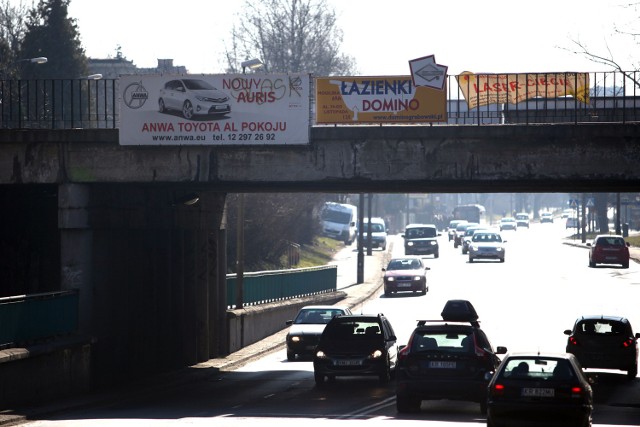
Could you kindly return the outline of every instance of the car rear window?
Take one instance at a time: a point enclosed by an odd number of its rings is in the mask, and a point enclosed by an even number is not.
[[[382,333],[380,326],[377,319],[369,321],[365,320],[343,321],[330,323],[325,330],[323,336],[332,340],[342,340],[361,339],[369,337],[379,337]]]
[[[580,334],[601,336],[608,335],[620,335],[628,333],[627,327],[624,322],[603,320],[590,320],[588,321],[584,321],[579,323],[576,328],[576,332]]]
[[[513,358],[507,361],[505,368],[501,373],[504,378],[541,380],[552,379],[570,379],[576,376],[571,364],[566,359],[543,358]]]
[[[423,330],[425,331],[415,331],[411,345],[411,351],[419,352],[426,351],[434,351],[456,353],[474,353],[474,344],[473,335],[469,332],[435,331]]]
[[[610,237],[602,237],[597,239],[596,244],[598,246],[625,246],[625,242],[622,238]]]

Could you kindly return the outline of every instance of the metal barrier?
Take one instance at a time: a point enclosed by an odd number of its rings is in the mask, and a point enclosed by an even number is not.
[[[243,305],[252,305],[289,299],[335,291],[337,287],[337,265],[325,266],[287,270],[282,270],[247,273],[243,275]],[[236,274],[229,274],[226,279],[227,291],[227,308],[234,308],[236,300]]]
[[[43,339],[77,332],[78,326],[79,294],[77,290],[63,291],[0,298],[0,345],[17,344],[23,344]]]
[[[640,121],[640,71],[623,72],[612,71],[608,72],[566,73],[485,74],[461,82],[461,76],[446,76],[448,122],[434,125],[476,125],[552,123],[619,122]],[[0,80],[0,128],[15,129],[118,128],[120,119],[118,99],[119,93],[118,79],[85,80],[81,79],[56,79],[52,80]],[[520,101],[513,103],[499,102],[507,87],[511,87],[510,94]],[[585,77],[584,84],[588,79],[588,87],[580,89],[574,87],[577,73]],[[582,102],[577,92],[588,94],[587,102]],[[310,109],[311,123],[314,123],[313,104]],[[570,94],[557,97],[550,96],[557,92]],[[524,79],[519,86],[514,79]]]

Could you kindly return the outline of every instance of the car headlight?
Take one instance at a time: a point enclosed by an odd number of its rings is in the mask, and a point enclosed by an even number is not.
[[[395,278],[393,277],[387,277],[384,279],[388,282],[392,282],[395,281]]]
[[[294,343],[300,342],[301,338],[298,336],[291,336],[290,338],[291,342],[296,342]]]
[[[422,276],[414,276],[413,279],[415,281],[420,281],[422,280]]]
[[[477,251],[478,249],[478,247],[474,245],[472,245],[468,248],[473,251]]]
[[[327,357],[325,353],[322,351],[320,350],[316,352],[316,357],[319,359],[326,359]]]
[[[433,241],[431,241],[430,244],[433,245],[437,245],[437,242]]]
[[[499,247],[495,249],[497,250],[495,251],[499,252],[503,251],[503,248]]]
[[[408,241],[407,246],[413,246],[414,244],[414,242],[409,242]]]
[[[369,356],[372,359],[376,359],[382,357],[383,354],[381,350],[377,349]]]

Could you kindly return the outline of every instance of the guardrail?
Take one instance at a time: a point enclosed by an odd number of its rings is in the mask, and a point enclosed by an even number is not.
[[[243,305],[254,305],[335,291],[337,287],[337,265],[306,268],[247,273],[243,274]],[[227,307],[230,309],[235,307],[237,291],[236,274],[229,274],[226,281],[227,289]]]
[[[483,74],[464,80],[458,76],[446,76],[448,122],[435,125],[485,125],[508,124],[612,122],[640,121],[640,71],[612,72],[565,73]],[[120,120],[118,97],[119,90],[118,79],[85,80],[79,79],[55,79],[51,80],[0,80],[0,128],[13,129],[118,128]],[[571,78],[577,74],[587,77],[583,80],[586,87],[580,89],[573,87],[578,81]],[[501,102],[505,92],[509,92],[518,103]],[[314,94],[312,94],[310,114],[313,110]],[[550,96],[557,93],[569,93],[559,97]],[[581,101],[583,93],[588,95],[586,102]],[[489,102],[483,105],[483,99]]]
[[[0,298],[0,346],[33,342],[38,340],[77,332],[78,324],[79,294],[77,290],[71,290]]]

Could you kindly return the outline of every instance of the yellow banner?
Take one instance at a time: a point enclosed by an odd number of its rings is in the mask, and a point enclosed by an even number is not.
[[[579,101],[589,104],[589,73],[538,73],[516,74],[474,74],[470,72],[464,72],[456,77],[459,86],[470,109],[491,104],[508,103],[515,104],[534,97],[553,98],[565,96],[573,96]]]
[[[316,124],[384,123],[447,122],[446,91],[423,86],[414,86],[411,76],[377,77],[353,77],[338,76],[316,79]]]

